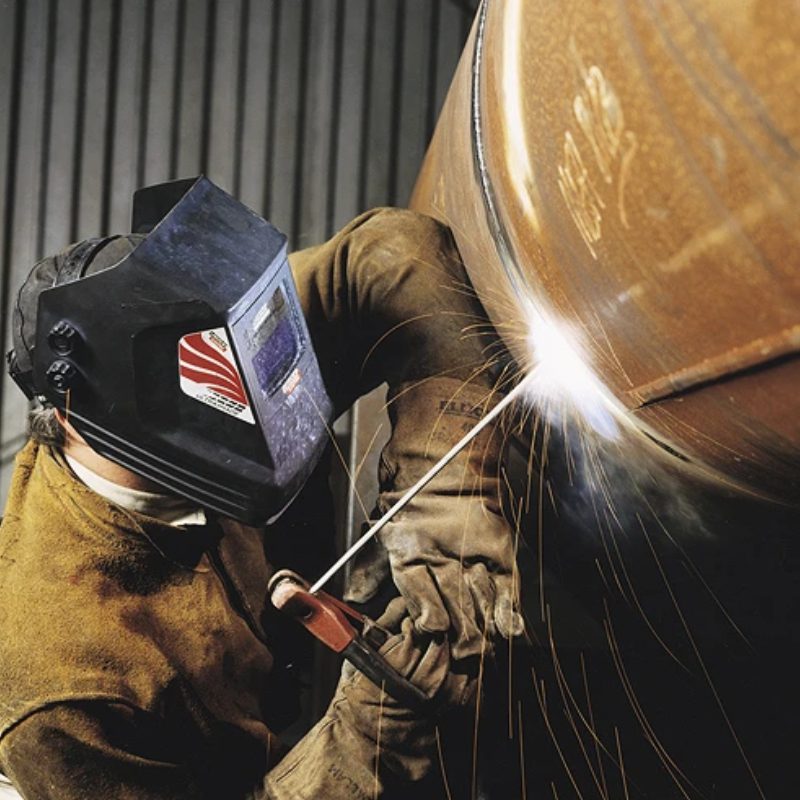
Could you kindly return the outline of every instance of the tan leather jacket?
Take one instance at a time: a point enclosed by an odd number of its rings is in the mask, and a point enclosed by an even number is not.
[[[313,479],[291,512],[266,534],[237,524],[186,532],[113,506],[77,481],[58,453],[30,442],[19,456],[0,537],[0,767],[29,799],[237,798],[250,796],[281,750],[270,729],[270,713],[281,705],[272,671],[276,624],[265,604],[265,588],[275,563],[284,567],[300,554],[323,554],[330,508],[312,499],[321,481]],[[461,335],[464,328],[483,320],[447,231],[429,219],[406,211],[380,210],[362,215],[326,244],[293,255],[292,266],[324,378],[338,412],[347,408],[358,396],[385,380],[392,386],[441,374],[489,387],[489,377],[475,370],[485,361],[484,339]],[[291,566],[314,570],[298,559]]]

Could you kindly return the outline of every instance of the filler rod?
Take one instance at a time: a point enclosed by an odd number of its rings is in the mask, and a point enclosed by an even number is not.
[[[502,411],[523,394],[534,373],[531,373],[522,381],[489,412],[424,475],[353,544],[309,589],[310,593],[316,593],[403,508],[488,425],[500,415]]]

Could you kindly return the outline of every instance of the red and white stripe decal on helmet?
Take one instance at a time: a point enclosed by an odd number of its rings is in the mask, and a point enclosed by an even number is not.
[[[242,379],[236,364],[226,331],[223,327],[190,333],[182,337],[178,345],[179,375],[181,389],[185,394],[218,410],[252,424],[255,422]]]

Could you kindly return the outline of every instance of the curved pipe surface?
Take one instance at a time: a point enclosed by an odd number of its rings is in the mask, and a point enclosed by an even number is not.
[[[701,466],[726,483],[794,505],[800,497],[800,129],[800,19],[789,2],[682,0],[672,3],[582,3],[575,0],[484,0],[449,94],[411,204],[446,221],[452,227],[474,285],[494,322],[523,369],[534,367],[547,329],[555,324],[581,360],[613,396],[624,414],[646,428],[667,450]]]

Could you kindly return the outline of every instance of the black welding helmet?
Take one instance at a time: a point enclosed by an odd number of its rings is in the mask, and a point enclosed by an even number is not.
[[[73,248],[41,286],[41,271],[32,273],[19,295],[14,327],[15,350],[8,355],[11,375],[29,396],[40,395],[63,412],[95,451],[203,507],[254,525],[264,522],[281,510],[301,488],[325,448],[332,406],[326,393],[287,260],[287,239],[262,218],[204,178],[144,190],[135,201],[134,230],[151,228],[148,212],[167,213],[144,238],[126,237],[128,253],[114,266],[94,272],[87,267],[100,249],[119,245],[92,239]]]

